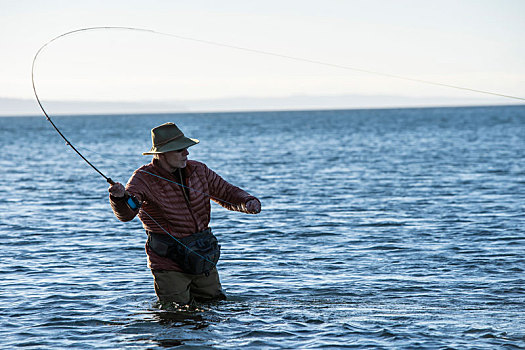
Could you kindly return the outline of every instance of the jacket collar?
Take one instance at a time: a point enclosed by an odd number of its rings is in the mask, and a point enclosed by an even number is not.
[[[154,158],[150,164],[154,167],[153,168],[157,174],[163,177],[169,178],[173,178],[173,174],[169,172],[160,166],[159,161],[159,160]],[[191,161],[189,159],[184,170],[187,177],[191,176],[194,170],[194,166],[193,166]]]

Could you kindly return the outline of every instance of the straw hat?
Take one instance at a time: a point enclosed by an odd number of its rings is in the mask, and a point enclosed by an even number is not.
[[[183,149],[199,143],[199,140],[185,137],[182,131],[173,123],[169,122],[156,127],[151,130],[152,143],[152,147],[150,151],[142,153],[144,155],[150,155],[164,153]]]

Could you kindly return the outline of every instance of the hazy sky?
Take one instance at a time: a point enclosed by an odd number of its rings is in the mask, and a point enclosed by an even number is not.
[[[0,97],[33,98],[30,77],[32,59],[39,47],[57,35],[80,28],[98,26],[124,26],[144,28],[199,39],[353,67],[525,97],[525,0],[388,1],[374,0],[260,0],[183,1],[167,0],[89,0],[0,0]],[[410,97],[438,96],[456,98],[484,97],[474,93],[420,84],[262,55],[163,36],[123,31],[92,31],[69,36],[50,44],[37,60],[37,87],[42,98],[58,100],[95,100],[118,101],[174,100],[238,97],[278,97],[302,95],[390,95]]]

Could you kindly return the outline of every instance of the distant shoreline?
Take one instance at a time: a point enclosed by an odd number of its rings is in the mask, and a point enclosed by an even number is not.
[[[469,108],[473,109],[480,108],[516,108],[525,107],[525,104],[480,104],[476,105],[450,105],[428,106],[388,106],[344,108],[319,108],[303,109],[299,108],[295,109],[286,109],[232,110],[174,111],[153,111],[127,112],[125,111],[85,113],[56,113],[49,116],[64,117],[85,117],[108,116],[133,116],[148,115],[152,116],[171,115],[182,115],[203,114],[207,115],[220,114],[228,114],[259,113],[263,114],[270,113],[278,113],[287,112],[291,113],[312,112],[328,112],[378,110],[413,110],[420,109],[424,110],[433,109],[460,109]],[[24,114],[4,115],[0,113],[0,118],[22,118],[41,117],[45,115],[41,112],[37,112],[30,114]]]
[[[502,98],[413,97],[385,95],[329,95],[321,96],[296,95],[280,97],[242,97],[195,100],[149,101],[73,101],[41,100],[47,112],[51,115],[95,115],[128,114],[219,113],[279,111],[328,110],[379,109],[421,108],[459,107],[513,105],[523,105],[523,102]],[[0,116],[22,116],[41,115],[42,113],[36,99],[22,98],[0,98]]]

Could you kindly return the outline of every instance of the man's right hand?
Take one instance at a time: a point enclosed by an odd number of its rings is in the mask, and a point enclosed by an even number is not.
[[[112,186],[111,184],[108,190],[113,197],[115,197],[119,198],[124,197],[125,193],[125,189],[123,185],[121,183],[117,182],[115,182]]]

